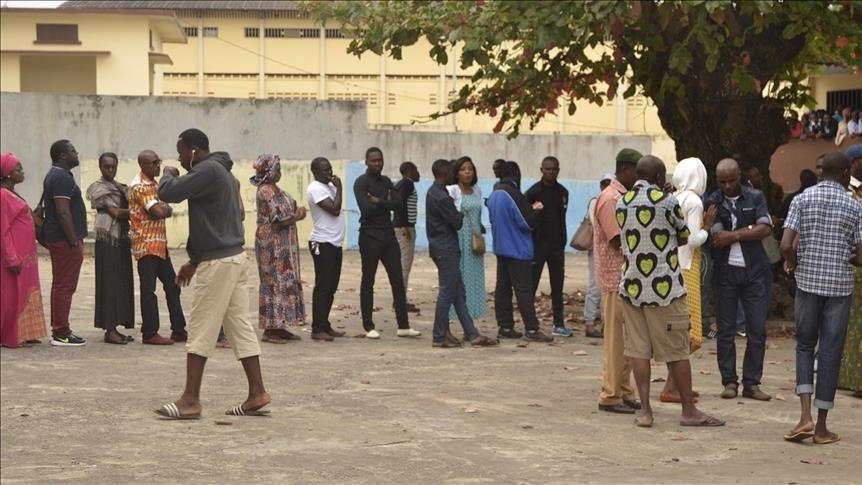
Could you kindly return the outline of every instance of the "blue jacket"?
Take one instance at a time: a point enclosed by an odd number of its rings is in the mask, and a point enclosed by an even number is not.
[[[531,261],[533,257],[533,244],[531,228],[535,221],[536,215],[525,197],[519,190],[514,182],[509,180],[505,180],[496,185],[487,202],[493,238],[493,251],[496,255],[514,259]]]
[[[712,236],[721,231],[733,231],[750,225],[763,224],[772,225],[771,219],[768,213],[766,198],[761,191],[742,185],[740,194],[735,211],[720,189],[713,192],[705,200],[705,210],[714,205],[718,205],[718,215],[710,232]],[[750,274],[755,275],[769,268],[770,262],[761,240],[749,240],[739,242],[745,261],[746,267]],[[722,275],[728,265],[730,246],[722,248],[712,248],[715,266],[714,277],[718,278]],[[732,213],[738,220],[734,228]]]

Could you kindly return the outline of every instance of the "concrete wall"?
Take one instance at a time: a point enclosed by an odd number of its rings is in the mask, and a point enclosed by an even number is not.
[[[117,180],[127,182],[137,173],[136,156],[142,149],[154,149],[169,165],[175,165],[177,135],[186,128],[198,127],[208,134],[212,150],[227,150],[236,162],[234,173],[243,185],[243,196],[246,207],[246,243],[252,244],[255,224],[254,189],[247,182],[252,173],[251,164],[260,153],[278,153],[283,160],[284,176],[280,185],[304,206],[304,189],[310,180],[309,161],[320,154],[330,159],[349,189],[363,167],[364,152],[369,145],[382,148],[386,162],[384,172],[397,181],[397,167],[404,159],[416,162],[424,179],[420,187],[420,201],[424,205],[424,190],[430,182],[432,160],[469,155],[475,160],[483,192],[489,193],[493,177],[490,167],[494,159],[503,158],[520,162],[525,186],[539,177],[538,167],[542,157],[555,154],[561,161],[560,179],[572,192],[569,214],[571,232],[582,217],[587,201],[597,190],[597,181],[603,172],[613,171],[614,154],[626,146],[650,153],[652,140],[649,136],[605,135],[524,135],[509,141],[502,135],[471,133],[446,133],[367,129],[365,103],[339,102],[149,97],[82,96],[3,92],[0,97],[3,108],[0,129],[0,150],[13,152],[23,160],[27,178],[19,191],[34,207],[41,193],[41,181],[50,166],[49,147],[56,139],[71,139],[81,155],[81,168],[74,171],[83,189],[99,177],[96,159],[103,151],[115,151],[121,160]],[[185,207],[179,204],[169,225],[169,241],[178,246],[186,237]],[[347,198],[349,246],[355,245],[358,216],[352,195]],[[307,237],[311,220],[300,223],[300,238]]]

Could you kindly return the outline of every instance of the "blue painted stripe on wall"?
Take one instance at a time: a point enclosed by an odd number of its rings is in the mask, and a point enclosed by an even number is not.
[[[558,181],[569,191],[570,199],[566,217],[568,234],[569,239],[585,217],[589,200],[599,194],[599,180],[584,180],[562,179]],[[346,184],[345,182],[347,226],[346,248],[352,250],[358,249],[359,210],[353,191],[353,182],[366,171],[364,161],[345,161]],[[425,224],[425,193],[431,185],[430,174],[423,174],[423,178],[416,184],[418,196],[418,214],[416,226],[417,241],[416,246],[418,250],[427,250],[427,240]],[[478,183],[483,197],[488,198],[497,179],[488,178],[481,178]],[[487,230],[485,237],[487,248],[493,247],[487,210],[483,210],[482,221]],[[526,190],[539,179],[524,178],[522,182],[522,189]],[[577,252],[567,245],[565,249],[569,252]]]

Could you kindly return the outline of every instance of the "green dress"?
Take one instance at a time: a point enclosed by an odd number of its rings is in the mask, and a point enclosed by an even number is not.
[[[839,377],[838,388],[847,389],[854,391],[862,391],[862,268],[855,268],[855,285],[851,303],[851,309],[847,334]]]

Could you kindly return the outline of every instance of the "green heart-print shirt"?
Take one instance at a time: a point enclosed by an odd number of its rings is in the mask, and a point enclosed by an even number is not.
[[[664,306],[686,293],[679,265],[678,248],[679,240],[687,240],[689,233],[680,205],[674,196],[667,194],[658,186],[639,180],[632,189],[620,198],[616,207],[616,218],[621,230],[621,247],[624,257],[619,292],[622,298],[636,306]]]

